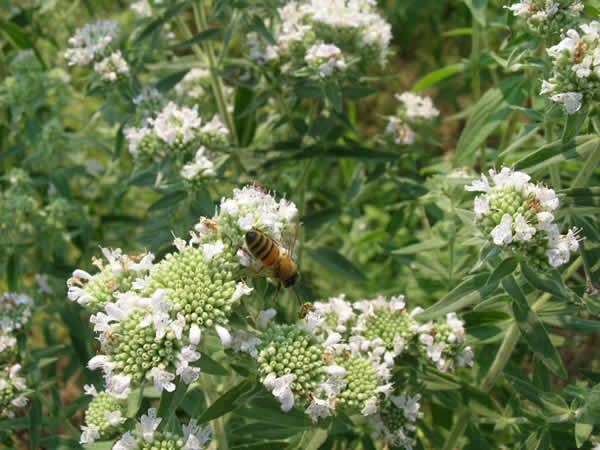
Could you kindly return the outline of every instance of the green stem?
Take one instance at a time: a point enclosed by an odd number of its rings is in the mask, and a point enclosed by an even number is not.
[[[214,441],[216,444],[216,448],[220,450],[229,450],[227,436],[225,431],[224,416],[219,416],[221,417],[212,420],[214,435]],[[209,407],[219,398],[219,394],[211,376],[206,374],[201,374],[201,380],[204,391],[207,407]]]
[[[472,93],[473,103],[477,103],[481,96],[481,84],[480,63],[481,41],[480,30],[481,32],[480,26],[474,16],[472,19],[472,37],[471,62],[471,73]],[[483,143],[480,149],[480,168],[482,172],[486,171],[487,164],[486,147]]]
[[[215,54],[213,45],[211,41],[205,41],[204,44],[206,56],[207,56],[211,74],[211,83],[219,112],[226,125],[229,130],[234,145],[239,145],[239,142],[233,119],[227,108],[227,104],[225,100],[223,84],[221,79],[216,72],[218,68],[215,59]],[[204,0],[199,0],[193,4],[194,14],[200,32],[208,29],[208,22]]]
[[[521,333],[516,323],[513,323],[506,334],[493,363],[480,385],[480,390],[486,394],[491,390],[510,359],[515,348],[519,340]],[[458,443],[464,432],[470,416],[470,411],[468,405],[462,408],[456,421],[444,445],[443,450],[452,450],[456,448]],[[576,272],[582,263],[582,258],[578,257],[565,272],[562,279],[567,279]],[[551,294],[545,292],[532,306],[532,310],[537,311],[548,301],[552,298]]]
[[[301,219],[304,216],[306,212],[305,196],[307,187],[308,174],[313,161],[312,158],[305,161],[301,177],[298,188],[299,196],[298,207],[299,209],[298,214]],[[305,242],[305,234],[303,229],[301,229],[298,238],[298,242],[296,250],[296,262],[299,267],[301,267],[302,255]]]

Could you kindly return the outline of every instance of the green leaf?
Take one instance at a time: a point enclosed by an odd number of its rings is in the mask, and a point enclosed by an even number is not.
[[[165,195],[154,203],[148,208],[148,211],[155,211],[167,208],[172,208],[182,201],[187,197],[187,191],[174,191]]]
[[[453,64],[440,69],[434,71],[428,74],[417,82],[413,87],[411,91],[416,92],[430,87],[447,78],[464,71],[465,65],[463,64]]]
[[[142,30],[135,40],[133,44],[138,44],[149,37],[174,17],[187,5],[188,1],[183,1],[167,9],[163,15],[153,21]]]
[[[498,86],[487,91],[472,108],[470,118],[457,143],[455,165],[469,165],[474,161],[477,150],[484,144],[487,138],[499,128],[511,112],[508,104],[520,104],[524,97],[523,90],[524,82],[522,78],[516,77],[502,81]]]
[[[538,273],[526,264],[521,261],[521,271],[526,280],[535,288],[553,295],[559,298],[566,299],[576,300],[576,294],[568,289],[564,284],[560,276],[557,271],[551,271],[554,277],[550,278]]]
[[[519,259],[516,257],[511,257],[502,261],[490,276],[488,280],[488,284],[494,284],[498,283],[507,276],[513,273],[519,263]]]
[[[480,25],[485,26],[487,21],[487,0],[463,0],[469,9],[473,17]]]
[[[367,280],[367,277],[355,265],[333,248],[329,248],[321,247],[322,248],[308,249],[306,250],[312,258],[320,264],[330,270],[349,279],[356,280]]]
[[[515,280],[511,275],[503,280],[503,286],[507,292],[513,299],[512,308],[515,319],[525,339],[532,350],[550,370],[559,376],[566,377],[567,374],[558,353],[540,320],[533,310],[530,307],[525,296]]]
[[[248,380],[244,380],[239,384],[231,389],[216,400],[210,406],[198,419],[198,424],[202,424],[219,417],[235,409],[240,406],[242,394],[243,394],[251,390],[253,386],[251,384]]]
[[[288,448],[295,449],[300,448],[304,450],[318,450],[321,446],[327,439],[328,435],[327,430],[320,428],[313,427],[306,430],[303,435],[299,445]]]
[[[97,441],[92,444],[85,444],[84,447],[87,450],[112,450],[113,447],[116,441],[117,440],[112,440],[108,441]]]
[[[32,49],[43,69],[46,70],[47,68],[46,64],[37,48],[29,37],[25,33],[22,28],[10,22],[0,19],[0,31],[17,47],[21,49]]]
[[[30,418],[29,433],[29,437],[31,445],[32,450],[37,450],[40,439],[42,424],[42,410],[41,403],[38,397],[36,395],[31,401],[31,408],[29,416]]]
[[[40,448],[58,450],[76,449],[79,450],[85,448],[77,441],[79,440],[71,439],[61,436],[51,436],[43,438],[40,442]]]
[[[411,245],[398,249],[392,251],[391,253],[397,255],[406,255],[415,254],[427,251],[435,250],[447,247],[448,243],[446,240],[437,238],[435,239],[430,239],[426,241],[416,244]]]
[[[235,92],[234,109],[234,122],[241,147],[247,147],[253,140],[256,130],[257,125],[256,120],[256,114],[251,112],[249,108],[253,103],[255,99],[255,91],[243,86],[238,86]]]
[[[260,16],[254,15],[251,20],[251,24],[250,28],[254,31],[261,35],[267,41],[272,45],[277,45],[277,42],[271,33],[265,25]]]
[[[185,397],[188,389],[188,385],[180,379],[177,384],[176,389],[172,392],[168,392],[166,389],[162,391],[159,405],[157,413],[157,417],[162,417],[171,418]],[[168,424],[169,420],[163,420],[158,427],[159,430],[163,430]]]
[[[230,373],[223,366],[213,359],[206,353],[201,353],[201,358],[197,361],[196,365],[202,369],[202,371],[210,374],[215,375],[224,376]]]
[[[221,40],[223,36],[222,29],[218,28],[211,28],[201,32],[197,34],[193,37],[185,41],[175,44],[170,47],[173,49],[179,49],[188,47],[197,44],[201,43],[208,40]]]
[[[7,286],[9,292],[15,292],[18,290],[17,287],[18,273],[17,275],[18,267],[18,261],[15,252],[8,257],[5,270]]]
[[[156,84],[156,89],[162,93],[168,92],[170,90],[182,80],[189,71],[187,70],[182,70],[169,75],[159,80]]]
[[[528,172],[539,170],[566,160],[583,157],[589,152],[594,150],[600,142],[600,138],[595,135],[584,135],[582,136],[577,136],[574,141],[564,142],[557,140],[541,147],[517,162],[515,166],[515,170],[525,170]]]
[[[332,220],[336,220],[339,215],[341,214],[341,210],[337,208],[323,208],[311,214],[302,217],[301,222],[303,225],[307,236],[311,236],[321,227]]]
[[[575,440],[578,449],[588,440],[590,435],[593,430],[594,425],[590,423],[587,423],[580,418],[577,421],[575,425]]]
[[[484,299],[497,287],[486,284],[490,276],[489,272],[482,272],[468,278],[457,286],[443,298],[420,314],[417,315],[416,318],[423,321],[433,319],[442,316],[447,313],[457,311],[464,307]]]

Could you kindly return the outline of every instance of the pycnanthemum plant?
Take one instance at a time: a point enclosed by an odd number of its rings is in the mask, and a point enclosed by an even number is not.
[[[588,24],[581,24],[579,28],[580,32],[575,29],[569,29],[563,39],[557,44],[547,49],[548,54],[552,60],[552,72],[548,81],[543,80],[541,94],[551,94],[550,100],[563,104],[568,114],[572,114],[578,111],[584,103],[590,103],[598,99],[598,90],[600,86],[600,22],[593,21]]]
[[[584,7],[583,3],[578,0],[523,0],[505,7],[520,19],[524,21],[530,29],[544,35],[549,35],[560,32],[564,26],[569,24],[579,17]]]
[[[85,385],[84,388],[86,395],[92,395],[93,399],[85,413],[85,425],[82,426],[82,433],[80,439],[81,444],[92,443],[96,440],[109,438],[123,430],[123,425],[126,420],[126,402],[106,392],[97,392],[94,386]]]
[[[503,167],[499,173],[492,169],[489,171],[491,182],[483,173],[480,180],[465,188],[469,191],[484,192],[476,197],[474,205],[477,222],[483,232],[496,245],[509,252],[519,255],[540,268],[551,266],[558,267],[568,262],[572,253],[578,249],[577,229],[570,229],[565,235],[561,235],[558,226],[554,221],[556,212],[560,203],[555,191],[541,184],[535,185],[529,182],[530,175]]]
[[[26,380],[19,375],[21,368],[21,364],[14,364],[14,365],[6,367],[0,370],[0,415],[7,417],[14,417],[16,409],[26,406],[28,400],[26,396],[27,390]]]
[[[402,104],[398,110],[396,116],[389,117],[389,121],[385,129],[385,134],[392,134],[395,144],[413,144],[416,140],[417,134],[410,125],[418,128],[439,115],[439,110],[436,109],[431,98],[426,96],[424,97],[405,91],[402,95],[396,94],[395,98],[399,100]]]

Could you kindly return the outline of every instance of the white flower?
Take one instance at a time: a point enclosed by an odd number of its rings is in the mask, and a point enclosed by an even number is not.
[[[525,218],[520,214],[518,214],[515,219],[515,240],[520,241],[527,241],[531,240],[537,231],[535,227],[528,224]]]
[[[196,324],[192,324],[190,328],[189,337],[190,343],[194,345],[198,345],[200,343],[201,335],[201,329]]]
[[[120,32],[118,23],[114,21],[102,20],[92,24],[87,24],[76,30],[75,35],[69,38],[68,42],[71,47],[65,53],[69,65],[87,65],[99,56],[103,55],[106,49],[115,41]]]
[[[197,425],[196,419],[191,419],[187,425],[182,425],[184,436],[185,445],[184,446],[184,450],[198,450],[202,449],[204,445],[210,441],[212,437],[212,427],[209,425],[203,429]]]
[[[549,229],[552,224],[554,220],[554,216],[551,212],[542,211],[536,215],[536,217],[538,221],[538,226],[540,230],[544,230],[545,231]]]
[[[491,232],[494,244],[499,245],[509,244],[513,241],[512,230],[512,216],[506,213],[505,213],[501,219],[501,223],[494,228]]]
[[[542,206],[546,207],[552,210],[558,209],[560,203],[555,191],[552,189],[547,188],[544,186],[540,185],[535,187],[535,192],[536,198],[541,202]]]
[[[192,180],[198,176],[212,176],[216,175],[213,162],[209,158],[209,154],[206,148],[202,146],[196,152],[195,158],[193,162],[185,165],[182,169],[181,174],[182,177],[188,180]]]
[[[93,444],[96,440],[100,439],[100,434],[98,428],[95,426],[85,426],[81,426],[83,431],[81,434],[79,444]]]
[[[249,295],[253,292],[254,288],[249,287],[244,281],[236,283],[236,288],[233,295],[232,294],[231,302],[235,302],[241,298],[241,297]]]
[[[117,398],[122,399],[126,399],[129,395],[131,391],[130,382],[131,384],[131,377],[124,375],[117,375],[109,374],[107,378],[106,392]]]
[[[104,412],[105,420],[112,426],[116,426],[121,424],[125,422],[126,418],[121,416],[121,411],[106,411]]]
[[[128,148],[133,157],[137,157],[139,153],[139,146],[142,141],[146,135],[151,134],[151,129],[144,127],[140,128],[132,127],[127,127],[124,132],[125,137],[128,143]]]
[[[468,347],[465,347],[462,353],[458,357],[458,363],[460,367],[473,366],[473,359],[474,355],[472,350],[471,347],[467,346]]]
[[[154,127],[154,131],[158,137],[168,144],[172,145],[176,143],[181,144],[185,144],[195,137],[201,124],[201,120],[197,113],[196,109],[185,107],[179,108],[174,102],[169,102],[157,116],[155,119],[149,119],[149,121]]]
[[[270,373],[263,382],[266,387],[271,390],[273,395],[278,398],[281,404],[281,409],[285,412],[291,410],[294,405],[294,397],[290,387],[291,383],[296,379],[296,374],[289,374],[276,378],[274,374]]]
[[[230,346],[232,341],[232,339],[231,335],[228,330],[221,326],[217,325],[216,324],[215,329],[218,335],[223,346]]]
[[[405,92],[400,95],[396,94],[395,96],[399,101],[403,102],[406,108],[406,114],[409,119],[415,119],[419,118],[430,119],[437,117],[439,114],[439,110],[434,107],[431,97],[423,97],[409,92]]]
[[[178,355],[178,361],[176,365],[176,374],[181,376],[184,383],[189,384],[193,382],[199,378],[200,372],[199,368],[190,366],[190,363],[196,361],[202,357],[200,353],[195,351],[195,347],[191,346],[187,346],[182,349]]]
[[[95,370],[100,368],[106,373],[110,373],[115,366],[114,362],[110,360],[109,356],[105,355],[97,355],[89,360],[87,365],[90,370]]]
[[[325,368],[325,372],[331,375],[339,377],[344,377],[346,373],[346,369],[340,366],[334,365],[330,365]]]
[[[263,329],[267,327],[268,323],[274,318],[276,314],[276,310],[272,308],[268,309],[260,312],[257,319],[256,320],[256,325],[259,329]]]
[[[112,449],[113,450],[133,450],[137,449],[137,442],[134,436],[130,432],[126,432],[121,438],[120,440],[116,442]]]
[[[162,420],[162,418],[157,418],[157,408],[150,408],[147,415],[141,415],[141,426],[142,436],[145,441],[149,442],[153,442],[154,433],[158,427]]]
[[[244,352],[249,354],[255,358],[258,354],[256,347],[263,342],[258,338],[242,331],[234,331],[232,337],[232,341],[231,345],[233,349],[238,352]]]
[[[306,414],[310,416],[313,424],[317,423],[319,418],[322,417],[324,418],[332,415],[333,403],[329,399],[323,400],[317,398],[313,396],[311,403],[305,411]]]
[[[465,186],[465,190],[469,191],[490,192],[491,189],[487,177],[483,174],[481,174],[481,180],[475,180],[471,185],[467,185]]]
[[[549,81],[543,80],[542,81],[542,86],[541,90],[539,94],[542,95],[553,92],[556,87],[556,84],[548,82]]]
[[[149,17],[153,14],[152,13],[151,7],[148,1],[149,0],[140,0],[136,2],[131,4],[131,9],[137,14],[142,17]]]
[[[84,391],[85,395],[97,396],[97,391],[94,385],[90,385],[86,384],[85,386],[84,384]]]
[[[581,108],[582,104],[583,94],[576,92],[568,92],[564,93],[560,93],[550,97],[551,100],[558,103],[563,103],[564,106],[568,114],[573,114],[577,112]]]
[[[346,65],[343,58],[341,50],[336,46],[332,44],[326,44],[322,42],[319,42],[310,47],[306,52],[305,61],[309,64],[313,62],[317,63],[319,66],[319,73],[321,77],[326,77],[332,74],[335,69],[344,69]]]
[[[305,319],[306,323],[306,329],[311,332],[317,328],[321,326],[325,319],[315,312],[311,311],[306,315]]]
[[[396,397],[392,395],[391,399],[394,405],[399,408],[403,410],[404,415],[409,421],[414,422],[418,419],[423,418],[423,413],[420,412],[420,406],[419,401],[421,396],[418,394],[413,397],[405,394]]]
[[[53,292],[49,285],[48,280],[49,279],[47,274],[41,274],[35,273],[34,278],[39,287],[37,292],[41,293],[52,294]]]
[[[319,387],[328,397],[334,397],[339,395],[342,387],[346,386],[346,381],[342,379],[332,376],[330,376],[326,382],[321,383]]]
[[[212,260],[213,257],[222,253],[225,247],[224,242],[220,240],[213,243],[207,243],[202,245],[202,250],[206,260],[208,261]]]
[[[377,413],[378,405],[378,401],[377,397],[372,397],[365,402],[365,405],[361,411],[361,414],[365,416],[373,415],[373,414]]]
[[[175,378],[174,374],[170,372],[162,370],[157,367],[153,367],[151,371],[151,375],[153,379],[154,385],[159,392],[162,392],[163,389],[169,392],[173,392],[176,387],[172,382]]]
[[[117,50],[105,58],[100,61],[95,63],[94,67],[94,71],[99,74],[101,79],[107,81],[116,81],[119,77],[123,77],[129,75],[129,66],[121,54],[120,50]]]
[[[474,208],[476,216],[479,219],[486,215],[490,214],[490,207],[489,198],[486,196],[480,196],[475,197],[474,204]]]
[[[214,133],[227,136],[229,134],[229,130],[227,128],[223,123],[220,118],[216,113],[212,119],[208,122],[201,128],[201,132],[206,133]]]

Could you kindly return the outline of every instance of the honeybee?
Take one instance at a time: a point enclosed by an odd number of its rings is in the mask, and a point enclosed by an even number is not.
[[[279,244],[274,240],[256,228],[247,232],[245,236],[245,241],[247,248],[251,255],[261,262],[268,269],[270,278],[278,285],[277,293],[281,287],[288,288],[297,284],[300,279],[300,275],[295,262],[289,254],[281,250]]]
[[[309,302],[305,302],[307,303],[302,304],[299,310],[298,314],[299,318],[304,318],[310,311],[314,310],[313,304]]]

